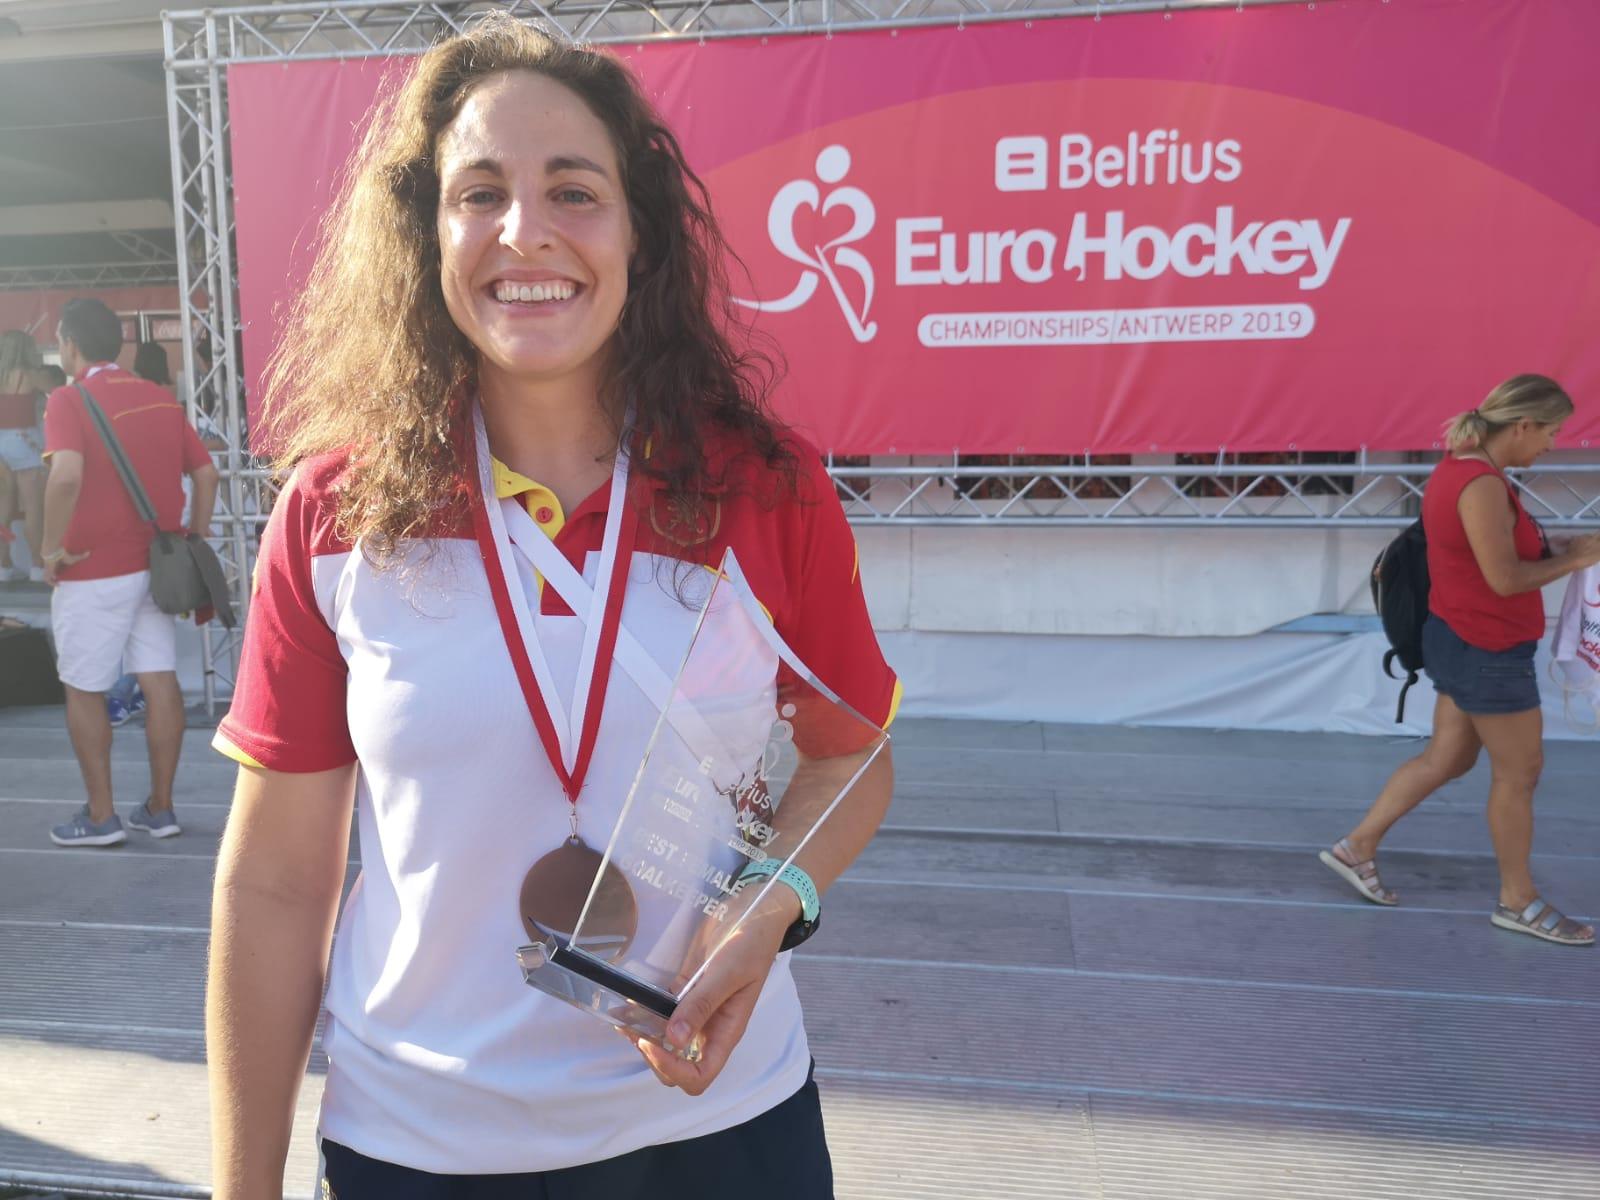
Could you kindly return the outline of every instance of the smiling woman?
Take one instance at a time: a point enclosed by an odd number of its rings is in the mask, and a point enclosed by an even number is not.
[[[629,289],[630,264],[637,247],[617,155],[605,125],[573,91],[546,75],[514,70],[496,75],[474,88],[437,142],[440,198],[437,219],[443,299],[455,325],[479,351],[477,382],[491,434],[503,448],[514,424],[500,419],[525,381],[541,387],[543,407],[570,408],[573,397],[598,397],[608,389],[606,348],[616,331]],[[576,495],[558,497],[569,506],[599,482],[592,465],[577,481]],[[615,429],[593,429],[597,453],[615,438]],[[582,407],[598,416],[601,410],[591,403]]]
[[[326,1194],[345,1200],[462,1196],[672,1200],[759,1191],[772,1200],[825,1200],[833,1182],[799,1001],[786,954],[815,930],[823,896],[877,829],[893,787],[888,751],[851,770],[850,805],[811,830],[800,808],[753,788],[731,792],[762,837],[807,831],[782,868],[774,857],[680,864],[708,921],[733,912],[727,934],[654,1024],[606,1023],[525,981],[517,946],[548,927],[579,943],[570,917],[604,893],[616,919],[603,933],[630,941],[646,907],[634,894],[666,877],[600,866],[692,642],[724,668],[693,691],[700,712],[732,712],[759,732],[794,718],[795,681],[816,674],[880,746],[899,696],[868,619],[852,534],[818,453],[767,416],[765,362],[739,342],[721,266],[727,254],[700,183],[618,59],[562,44],[500,15],[429,51],[373,118],[270,376],[266,410],[286,483],[264,536],[233,701],[215,744],[243,765],[219,860],[206,1010],[218,1200],[279,1196],[295,1091],[321,1003],[329,1065],[321,1118]],[[765,624],[746,638],[728,610],[687,603],[730,552]],[[795,738],[795,777],[840,778],[838,739]],[[330,945],[354,800],[363,867]],[[728,762],[738,781],[768,761],[754,739]]]
[[[741,333],[739,310],[727,301],[724,244],[703,186],[624,66],[609,55],[573,48],[506,18],[432,50],[377,106],[337,202],[324,219],[318,258],[266,374],[267,441],[284,471],[311,456],[360,445],[340,496],[340,526],[380,560],[437,518],[440,504],[458,500],[459,442],[474,383],[482,390],[490,423],[501,388],[514,377],[594,389],[611,439],[591,429],[589,440],[613,440],[630,405],[634,440],[666,450],[636,464],[639,472],[662,482],[684,527],[700,527],[703,495],[726,484],[706,438],[720,430],[792,482],[795,450],[766,414],[773,362]]]

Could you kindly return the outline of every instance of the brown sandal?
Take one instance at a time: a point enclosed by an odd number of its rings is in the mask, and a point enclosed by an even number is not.
[[[1566,916],[1541,898],[1537,897],[1520,912],[1499,903],[1491,917],[1491,922],[1498,927],[1525,934],[1558,944],[1576,946],[1591,946],[1595,944],[1595,932],[1593,928],[1582,924]]]
[[[1342,838],[1331,850],[1320,852],[1319,859],[1352,887],[1365,899],[1373,903],[1385,906],[1394,906],[1398,904],[1398,895],[1382,886],[1374,858],[1359,862],[1346,837]]]

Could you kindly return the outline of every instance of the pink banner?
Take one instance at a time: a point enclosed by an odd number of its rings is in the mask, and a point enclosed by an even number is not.
[[[1580,404],[1561,444],[1600,442],[1600,127],[1567,118],[1600,105],[1600,83],[1586,55],[1600,40],[1600,7],[1589,0],[1346,1],[862,34],[621,46],[707,181],[743,272],[735,290],[788,358],[780,410],[822,445],[844,453],[1126,453],[1436,447],[1441,423],[1512,373],[1537,370],[1561,378]],[[304,276],[316,223],[382,76],[407,62],[235,66],[229,75],[240,278],[251,377],[271,353],[279,308]]]

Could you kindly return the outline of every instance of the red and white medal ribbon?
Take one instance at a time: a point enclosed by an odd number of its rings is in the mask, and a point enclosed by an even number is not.
[[[628,498],[629,463],[625,451],[619,449],[613,475],[596,585],[586,612],[573,609],[586,623],[570,719],[557,691],[548,660],[538,638],[534,618],[518,576],[512,543],[495,491],[489,446],[481,411],[474,409],[473,445],[478,487],[472,506],[474,532],[482,557],[493,601],[512,663],[540,741],[569,801],[576,836],[578,798],[591,761],[601,721],[625,599],[626,577],[637,535],[638,511]]]

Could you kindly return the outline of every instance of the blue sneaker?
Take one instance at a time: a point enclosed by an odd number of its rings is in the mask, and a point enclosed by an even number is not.
[[[120,727],[146,710],[146,702],[142,690],[135,685],[126,699],[114,692],[107,694],[107,707],[110,724],[114,727]]]
[[[171,808],[160,812],[151,812],[148,799],[130,812],[126,823],[130,828],[145,832],[156,838],[165,838],[180,835],[181,828]]]
[[[68,821],[51,829],[50,838],[56,845],[100,847],[115,845],[125,841],[127,836],[121,821],[114,813],[104,822],[97,824],[91,821],[87,805]]]

